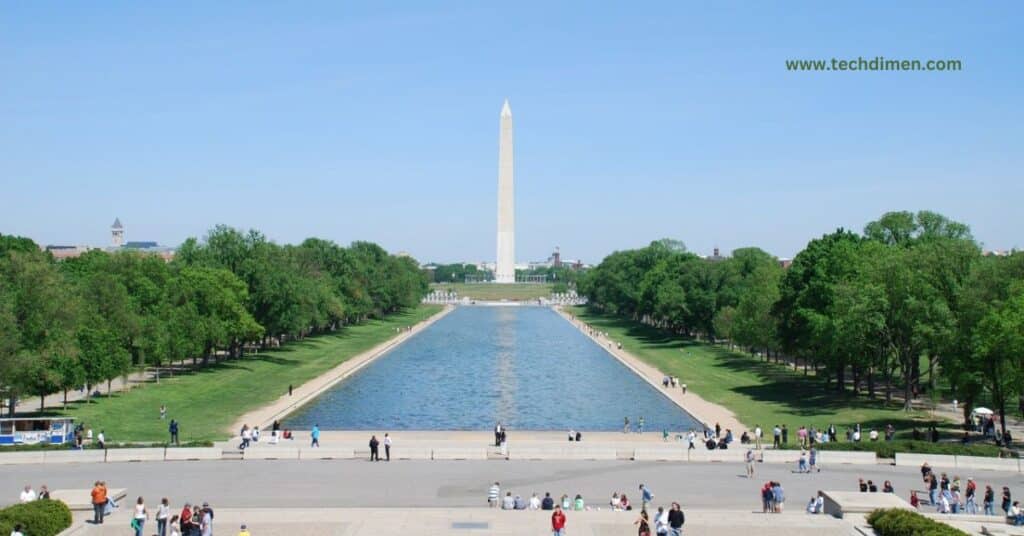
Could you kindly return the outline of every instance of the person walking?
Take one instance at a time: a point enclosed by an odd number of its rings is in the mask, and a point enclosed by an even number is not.
[[[643,432],[645,420],[644,421],[644,416],[640,415],[638,421],[637,433],[642,434]]]
[[[748,479],[752,479],[754,475],[754,469],[755,457],[754,453],[752,449],[748,449],[745,455],[747,475]]]
[[[651,536],[651,532],[650,527],[648,514],[646,509],[642,509],[639,516],[637,520],[634,521],[634,525],[638,525],[638,536]]]
[[[204,507],[201,511],[201,521],[200,526],[201,536],[213,536],[213,512],[211,508],[209,508],[208,504],[204,503]]]
[[[148,513],[145,507],[143,497],[139,496],[137,500],[131,525],[135,532],[135,536],[143,536],[145,522],[148,517]]]
[[[104,430],[101,430],[98,435],[97,438],[97,445],[99,449],[105,449],[105,437]]]
[[[630,421],[628,416],[624,418],[624,422],[623,433],[629,433],[630,431]]]
[[[565,533],[566,517],[560,505],[557,505],[554,510],[551,517],[552,536],[564,536]]]
[[[390,462],[390,452],[392,444],[392,440],[387,432],[385,433],[383,442],[385,450],[386,461]]]
[[[668,536],[669,524],[668,514],[663,507],[658,507],[658,510],[655,516],[655,528],[657,536]]]
[[[670,536],[682,536],[682,528],[685,522],[685,516],[678,502],[673,502],[668,515],[668,519]]]
[[[991,485],[986,485],[985,493],[983,499],[983,507],[984,515],[995,515],[994,508],[994,492]]]
[[[169,498],[163,497],[156,513],[157,530],[158,536],[167,536],[167,527],[170,514]]]
[[[495,446],[497,447],[501,445],[503,428],[500,421],[496,423],[494,430],[495,442]]]
[[[777,423],[773,429],[773,449],[781,449],[781,432],[782,434],[781,428]]]
[[[96,481],[91,492],[91,496],[94,513],[93,524],[103,524],[104,520],[106,503],[107,503],[107,491],[100,481]]]
[[[372,435],[369,442],[370,454],[370,461],[379,461],[379,453],[378,449],[379,443],[375,435]]]
[[[760,450],[762,448],[761,444],[761,440],[763,433],[761,427],[756,424],[754,432],[756,449]]]
[[[654,494],[643,484],[639,484],[639,490],[641,494],[642,509],[645,511],[654,498]]]
[[[169,425],[168,429],[170,436],[170,443],[175,445],[179,445],[179,425],[177,421],[172,418]]]
[[[320,444],[319,442],[320,434],[320,430],[318,424],[314,424],[314,425],[311,431],[311,448],[315,447],[319,448]]]

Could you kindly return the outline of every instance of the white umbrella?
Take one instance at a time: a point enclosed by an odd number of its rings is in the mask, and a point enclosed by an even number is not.
[[[984,407],[979,407],[974,409],[972,413],[979,415],[993,415],[994,413],[992,410]]]

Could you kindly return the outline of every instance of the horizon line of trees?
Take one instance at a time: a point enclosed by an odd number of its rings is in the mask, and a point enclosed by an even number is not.
[[[312,237],[297,245],[277,245],[255,229],[245,232],[218,224],[201,241],[190,237],[169,262],[148,253],[89,251],[78,257],[57,261],[29,238],[0,235],[0,390],[13,416],[17,398],[39,396],[41,408],[46,395],[64,392],[84,386],[91,392],[93,387],[120,377],[137,367],[162,365],[187,359],[205,363],[221,354],[237,358],[245,345],[269,346],[290,338],[300,338],[376,318],[417,305],[428,290],[428,279],[414,259],[389,254],[377,244],[355,241],[348,247]]]
[[[1005,256],[984,256],[968,226],[933,212],[890,212],[866,225],[862,234],[842,229],[810,241],[785,270],[775,257],[758,248],[741,248],[724,260],[704,259],[686,251],[684,243],[669,239],[653,242],[648,247],[612,253],[581,277],[578,290],[589,299],[590,307],[664,329],[684,337],[726,341],[767,358],[801,360],[829,385],[844,392],[849,385],[856,395],[863,390],[875,397],[880,385],[888,402],[898,388],[906,408],[927,387],[933,387],[937,374],[947,379],[954,394],[963,403],[964,419],[979,402],[988,399],[1001,417],[1005,434],[1006,405],[1024,397],[1024,251]],[[930,386],[923,384],[923,367],[928,369]]]

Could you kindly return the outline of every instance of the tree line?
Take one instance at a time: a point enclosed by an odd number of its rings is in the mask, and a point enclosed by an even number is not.
[[[982,401],[992,402],[1005,424],[1006,405],[1024,397],[1024,252],[1004,256],[984,255],[967,226],[934,212],[890,212],[866,225],[862,233],[841,229],[813,240],[784,269],[775,257],[757,248],[738,249],[727,259],[704,259],[686,251],[681,242],[669,240],[655,241],[645,248],[614,252],[582,277],[578,287],[598,310],[660,327],[683,336],[730,342],[769,358],[799,360],[839,391],[849,390],[874,396],[881,390],[889,402],[898,388],[908,410],[912,399],[933,385],[938,374],[947,379],[956,397],[963,402],[964,419]],[[925,383],[923,369],[930,371]]]
[[[246,232],[218,225],[201,241],[191,237],[180,247],[171,263],[146,253],[89,251],[76,258],[57,261],[28,238],[0,235],[0,393],[7,399],[11,415],[18,397],[50,395],[81,387],[89,389],[125,375],[138,366],[160,366],[189,358],[205,362],[220,355],[239,357],[245,345],[268,346],[289,338],[299,338],[386,315],[417,304],[428,289],[427,277],[412,258],[391,255],[374,243],[356,241],[346,248],[326,240],[311,238],[298,245],[278,245],[254,229]]]

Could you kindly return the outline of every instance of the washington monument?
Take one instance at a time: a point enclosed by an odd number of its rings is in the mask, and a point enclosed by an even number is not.
[[[503,105],[500,116],[498,196],[497,243],[497,257],[495,273],[495,283],[515,283],[515,248],[514,225],[513,130],[512,114],[507,98]]]

